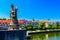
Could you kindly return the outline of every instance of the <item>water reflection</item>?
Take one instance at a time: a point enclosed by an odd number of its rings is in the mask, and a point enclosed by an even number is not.
[[[44,35],[46,36],[46,40],[48,40],[48,34]]]
[[[49,33],[37,34],[31,34],[31,39],[29,40],[60,40],[60,32],[52,32],[54,33]]]

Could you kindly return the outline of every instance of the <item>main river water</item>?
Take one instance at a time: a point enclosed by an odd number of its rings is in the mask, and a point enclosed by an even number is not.
[[[51,32],[49,33],[42,33],[34,34],[30,34],[30,39],[27,40],[60,40],[60,32],[52,32],[54,33]]]

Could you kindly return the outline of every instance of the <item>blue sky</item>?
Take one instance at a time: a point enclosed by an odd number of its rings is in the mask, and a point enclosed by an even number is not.
[[[49,19],[54,20],[54,19],[59,20],[60,18],[60,0],[0,0],[0,18],[5,18],[9,19],[10,13],[10,9],[11,9],[10,5],[13,4],[15,4],[13,5],[18,7],[18,14],[17,12],[18,16],[18,19],[22,19],[31,20],[33,18],[35,18],[37,20],[45,20]]]

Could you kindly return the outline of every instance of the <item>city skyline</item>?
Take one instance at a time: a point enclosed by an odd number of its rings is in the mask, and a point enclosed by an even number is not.
[[[60,20],[60,0],[0,0],[0,18],[5,18],[9,19],[10,17],[10,12],[11,8],[10,5],[13,4],[13,5],[18,7],[18,13],[17,13],[19,21],[21,19],[32,20],[33,18],[37,20],[45,20],[49,19],[54,20]]]

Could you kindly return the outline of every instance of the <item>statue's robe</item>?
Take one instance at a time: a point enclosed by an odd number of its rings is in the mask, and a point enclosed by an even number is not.
[[[11,19],[10,27],[13,29],[18,29],[18,25],[17,14],[17,8],[12,8],[10,12],[10,21]]]

